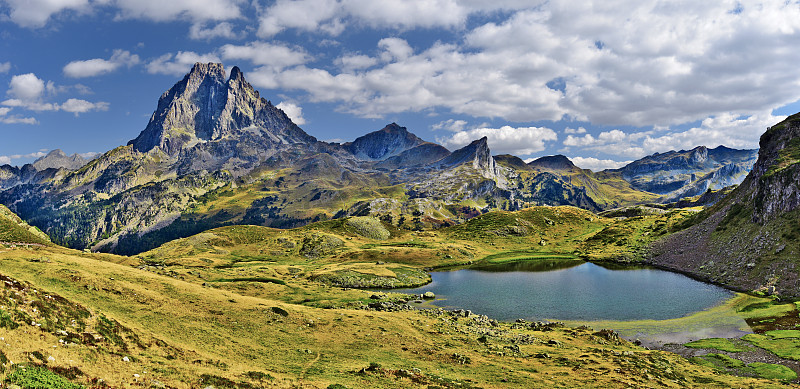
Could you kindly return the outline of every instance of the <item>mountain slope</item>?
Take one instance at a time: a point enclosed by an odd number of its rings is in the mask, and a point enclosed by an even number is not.
[[[736,189],[712,207],[706,209],[696,216],[694,225],[670,236],[652,247],[649,261],[655,264],[687,272],[699,277],[744,290],[763,290],[777,293],[782,296],[793,298],[800,297],[800,264],[797,258],[800,254],[800,226],[796,223],[800,216],[800,192],[797,185],[800,179],[800,115],[796,114],[772,127],[761,137],[758,158],[753,169]]]
[[[18,243],[48,245],[51,244],[49,237],[37,228],[29,225],[6,207],[0,204],[0,242],[7,243]]]
[[[672,151],[664,153],[657,153],[633,162],[617,170],[635,189],[662,195],[671,200],[698,195],[709,189],[720,189],[724,187],[740,183],[755,162],[757,155],[757,150],[737,150],[720,146],[711,150],[703,146],[699,146],[691,150]]]

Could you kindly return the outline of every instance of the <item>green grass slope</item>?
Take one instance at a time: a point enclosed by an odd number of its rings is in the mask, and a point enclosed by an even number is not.
[[[302,300],[289,304],[281,298],[281,289],[312,298],[336,293],[356,301],[369,300],[370,292],[332,288],[300,278],[285,277],[285,284],[267,283],[258,297],[223,287],[197,276],[196,267],[164,269],[129,265],[133,259],[109,256],[102,257],[57,248],[35,247],[0,251],[3,282],[0,286],[0,359],[0,381],[26,386],[45,380],[55,387],[122,387],[311,388],[344,387],[352,388],[467,387],[496,388],[527,387],[672,387],[676,388],[781,387],[778,382],[716,374],[712,368],[695,365],[674,354],[642,349],[619,339],[612,331],[493,322],[482,316],[464,317],[437,310],[424,312],[384,312],[344,307],[317,308]],[[228,227],[203,238],[210,247],[233,250],[238,246],[253,244],[273,235],[273,231],[238,231]],[[329,234],[341,227],[326,226]]]
[[[0,203],[0,242],[13,243],[19,243],[40,244],[45,245],[51,243],[49,237],[37,228],[29,225],[6,207]]]

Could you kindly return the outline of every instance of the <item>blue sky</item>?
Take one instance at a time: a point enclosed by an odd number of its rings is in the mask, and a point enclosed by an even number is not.
[[[182,77],[196,61],[224,63],[227,68],[238,65],[261,94],[284,109],[304,130],[322,140],[347,141],[396,121],[424,139],[437,142],[453,150],[486,135],[494,154],[512,153],[525,159],[562,153],[582,167],[597,170],[620,165],[649,154],[703,145],[755,148],[765,128],[800,110],[800,49],[800,4],[782,1],[676,1],[608,0],[604,1],[440,0],[305,0],[289,1],[195,0],[0,0],[0,151],[0,164],[22,165],[55,148],[88,155],[123,145],[144,129],[160,95]]]

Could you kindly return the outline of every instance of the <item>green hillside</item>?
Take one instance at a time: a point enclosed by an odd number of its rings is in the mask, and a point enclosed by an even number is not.
[[[37,228],[29,225],[6,207],[0,203],[0,242],[9,243],[20,243],[39,244],[44,245],[51,244],[50,240],[47,235],[42,232]]]
[[[585,239],[614,221],[571,207],[541,207],[518,212],[488,213],[460,226],[429,232],[410,231],[369,218],[336,219],[287,231],[254,226],[226,226],[170,243],[134,258],[85,253],[54,247],[20,247],[0,252],[2,286],[0,296],[0,357],[5,363],[0,372],[5,382],[32,388],[32,382],[48,380],[50,387],[95,387],[250,388],[273,387],[341,388],[476,387],[484,388],[535,387],[671,387],[679,388],[782,387],[780,382],[718,374],[714,368],[691,363],[676,354],[640,348],[620,339],[611,331],[537,324],[499,323],[482,316],[457,314],[440,310],[387,312],[385,307],[400,306],[401,294],[374,300],[375,292],[331,286],[335,280],[412,279],[424,267],[471,262],[566,257]]]

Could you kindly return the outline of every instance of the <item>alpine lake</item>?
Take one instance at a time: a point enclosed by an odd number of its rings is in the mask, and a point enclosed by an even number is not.
[[[645,266],[631,266],[599,264],[578,260],[558,259],[550,260],[524,261],[449,269],[431,272],[432,282],[422,287],[391,291],[414,295],[432,292],[437,296],[432,300],[416,300],[415,305],[423,309],[461,309],[502,321],[560,321],[570,325],[613,329],[625,338],[639,342],[645,346],[659,348],[667,344],[684,343],[699,339],[719,337],[726,338],[740,337],[754,331],[748,316],[742,313],[744,306],[762,304],[766,299],[733,292],[721,287],[693,279],[681,274]]]

